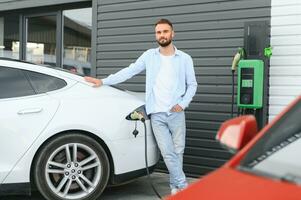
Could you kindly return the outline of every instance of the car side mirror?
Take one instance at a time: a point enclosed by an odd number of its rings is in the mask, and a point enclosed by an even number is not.
[[[216,139],[223,145],[227,147],[230,151],[234,151],[235,152],[241,149],[256,135],[257,131],[257,123],[255,117],[252,115],[245,115],[243,116],[237,117],[226,121],[222,124],[216,136]]]

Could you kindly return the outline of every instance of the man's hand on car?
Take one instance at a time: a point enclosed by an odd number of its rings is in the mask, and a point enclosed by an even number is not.
[[[93,87],[99,87],[103,85],[103,83],[101,79],[94,78],[92,77],[86,76],[84,77],[85,81],[86,81],[90,83],[94,84]]]

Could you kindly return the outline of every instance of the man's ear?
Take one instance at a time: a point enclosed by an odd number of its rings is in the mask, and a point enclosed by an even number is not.
[[[175,34],[174,30],[173,32],[172,30],[172,38],[174,38]]]

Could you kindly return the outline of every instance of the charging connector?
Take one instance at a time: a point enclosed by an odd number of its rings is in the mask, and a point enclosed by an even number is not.
[[[144,123],[145,121],[145,119],[142,113],[135,111],[133,112],[129,115],[129,116],[131,120],[139,120]]]

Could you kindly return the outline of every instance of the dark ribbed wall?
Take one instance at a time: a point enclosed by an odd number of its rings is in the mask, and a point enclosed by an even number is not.
[[[218,128],[223,121],[230,118],[231,102],[231,60],[238,47],[242,47],[244,43],[244,22],[270,20],[270,0],[187,0],[139,0],[97,0],[97,32],[96,59],[97,66],[96,71],[97,77],[103,77],[115,72],[127,66],[146,50],[157,46],[155,42],[153,24],[159,18],[165,17],[171,20],[174,24],[176,34],[174,44],[180,49],[191,55],[194,61],[198,85],[197,94],[187,110],[187,136],[184,160],[184,168],[187,175],[199,176],[209,172],[223,164],[231,155],[218,144],[214,139]],[[137,91],[144,91],[145,75],[141,74],[124,83],[119,85],[125,89]]]

